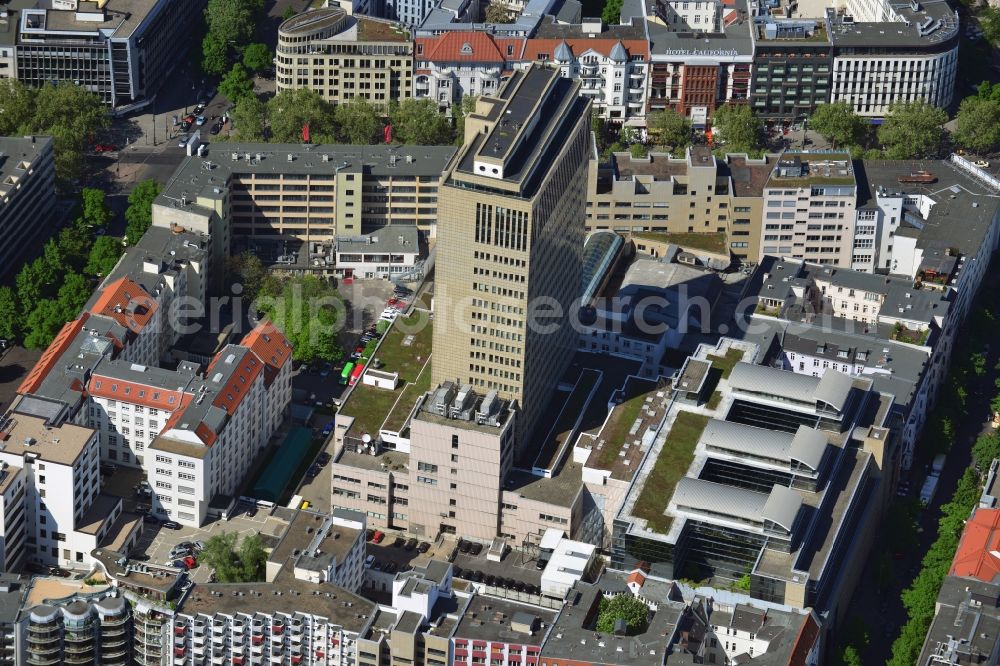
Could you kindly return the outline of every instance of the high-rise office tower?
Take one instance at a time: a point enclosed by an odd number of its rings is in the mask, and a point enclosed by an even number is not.
[[[578,305],[585,220],[587,168],[590,142],[590,101],[579,96],[580,83],[561,77],[559,70],[535,64],[528,70],[515,72],[495,96],[483,96],[465,122],[466,141],[446,169],[439,192],[432,376],[434,386],[447,381],[470,385],[479,391],[496,390],[502,399],[516,400],[522,412],[517,430],[518,450],[523,451],[578,344],[569,316]]]

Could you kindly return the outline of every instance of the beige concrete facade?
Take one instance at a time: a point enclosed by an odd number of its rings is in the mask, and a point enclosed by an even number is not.
[[[594,152],[588,169],[587,230],[612,230],[620,233],[725,234],[727,251],[739,258],[756,261],[760,253],[760,236],[763,186],[773,165],[773,158],[750,159],[743,155],[728,155],[724,160],[716,159],[707,148],[697,147],[688,150],[684,158],[673,158],[669,154],[653,153],[645,158],[634,158],[626,153],[615,153],[609,163],[601,163]]]
[[[777,163],[764,189],[763,230],[759,257],[774,255],[848,268],[852,266],[854,230],[856,219],[857,188],[850,154],[833,152],[828,154],[806,153],[785,153]]]
[[[300,88],[315,90],[328,102],[339,103],[355,98],[365,99],[381,110],[387,110],[389,104],[412,96],[413,47],[407,28],[394,22],[360,16],[350,16],[340,8],[326,8],[306,12],[290,18],[280,26],[275,60],[277,91]]]
[[[589,131],[589,102],[578,99],[579,83],[560,79],[558,70],[538,66],[513,75],[496,97],[482,97],[466,124],[466,144],[446,170],[440,191],[435,306],[433,385],[449,381],[471,384],[476,390],[497,390],[502,398],[516,400],[524,411],[519,427],[518,450],[529,445],[522,434],[533,432],[539,417],[576,348],[576,336],[567,316],[556,321],[550,332],[529,324],[530,305],[544,303],[569,313],[579,297]]]

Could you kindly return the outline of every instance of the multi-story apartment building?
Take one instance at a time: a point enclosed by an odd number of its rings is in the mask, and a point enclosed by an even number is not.
[[[897,3],[884,0],[849,0],[842,15],[831,8],[825,9],[834,50],[833,73],[830,98],[832,102],[847,101],[860,116],[881,117],[886,115],[892,103],[920,101],[946,109],[952,102],[958,65],[959,33],[959,17],[957,11],[946,3]]]
[[[55,177],[53,155],[53,140],[49,137],[0,137],[0,232],[7,241],[0,248],[0,276],[16,273],[31,251],[43,244],[52,230],[50,226],[36,223],[41,219],[47,219],[52,215],[55,202]]]
[[[853,266],[853,252],[852,243],[856,218],[857,188],[852,161],[848,153],[814,151],[807,153],[784,153],[776,163],[770,177],[763,188],[764,210],[761,249],[761,255],[778,255],[810,262],[845,267]]]
[[[770,17],[757,17],[750,32],[754,42],[754,58],[750,102],[757,116],[769,122],[795,122],[809,116],[817,106],[829,101],[833,56],[832,45],[827,29],[826,19],[775,20]]]
[[[714,253],[726,256],[731,253],[741,259],[756,260],[760,252],[763,188],[774,165],[774,157],[752,159],[742,155],[727,155],[724,160],[716,158],[708,148],[696,146],[688,149],[684,158],[673,158],[666,154],[653,153],[645,158],[634,158],[625,153],[614,153],[608,163],[602,163],[594,151],[591,158],[588,174],[587,230],[610,230],[624,234],[632,234],[636,241],[660,238],[669,242],[671,234],[711,234],[721,239]]]
[[[403,26],[384,20],[349,14],[340,8],[332,7],[305,12],[288,19],[279,28],[275,61],[277,91],[299,88],[308,88],[321,94],[328,102],[339,103],[358,97],[367,101],[386,112],[390,104],[411,97],[413,62],[413,45],[408,32]]]
[[[21,653],[26,664],[106,664],[110,666],[125,666],[132,663],[133,609],[124,597],[111,594],[74,594],[67,598],[47,601],[22,610],[24,618],[21,623]]]
[[[17,37],[5,45],[0,35],[0,49],[13,47],[16,61],[16,78],[33,88],[56,81],[73,83],[99,95],[115,112],[122,113],[150,104],[157,91],[170,75],[187,45],[201,4],[196,0],[155,0],[139,3],[123,0],[106,0],[99,2],[67,0],[41,5],[31,0],[12,0],[3,7],[8,28],[3,34]]]
[[[445,146],[372,146],[230,143],[211,149],[203,156],[191,156],[184,161],[153,205],[153,225],[166,228],[181,227],[211,236],[210,261],[220,267],[227,255],[248,248],[265,260],[309,270],[333,270],[336,237],[355,236],[388,225],[410,225],[434,236],[438,214],[438,180],[456,149]],[[222,272],[214,271],[216,285]]]
[[[749,574],[751,597],[796,608],[814,608],[821,616],[841,619],[883,507],[892,496],[900,462],[900,448],[889,418],[894,397],[874,391],[870,378],[854,378],[831,368],[820,378],[738,361],[727,378],[719,380],[714,407],[708,407],[704,389],[680,383],[674,385],[674,400],[667,411],[614,524],[612,567],[628,571],[645,561],[655,573],[669,579],[694,575],[716,587]],[[736,349],[724,339],[719,346],[700,348],[693,359],[709,365]],[[682,478],[670,487],[669,498],[663,504],[644,488],[678,472]],[[691,443],[692,453],[668,469],[662,452],[676,453],[679,437]],[[755,358],[761,351],[754,344],[743,350],[743,358]],[[700,412],[688,411],[687,405],[698,403]]]
[[[32,406],[20,407],[24,399],[18,399],[0,422],[0,465],[3,469],[4,554],[5,560],[13,565],[28,562],[77,568],[87,568],[93,564],[92,551],[105,543],[117,542],[129,547],[135,543],[142,528],[137,517],[124,514],[121,498],[101,493],[99,472],[100,450],[97,431],[67,422],[57,426],[48,420],[31,414]]]
[[[605,26],[600,20],[592,19],[576,25],[561,25],[552,20],[542,21],[534,35],[527,40],[522,61],[524,67],[535,61],[556,63],[563,77],[581,81],[580,93],[592,101],[592,113],[613,122],[619,123],[643,118],[645,114],[649,52],[642,23],[637,22],[627,25]]]
[[[310,511],[298,511],[291,519],[284,531],[278,544],[269,555],[266,567],[266,578],[270,583],[276,580],[284,567],[289,566],[296,579],[322,584],[335,585],[353,593],[360,588],[364,577],[366,520],[363,513],[336,509],[327,514]]]
[[[671,109],[690,119],[695,129],[702,130],[709,128],[709,119],[717,107],[727,102],[744,103],[749,100],[754,48],[747,4],[744,0],[727,3],[712,0],[699,2],[652,2],[647,9],[640,2],[623,8],[622,23],[638,18],[645,20],[649,43],[649,87],[647,111]]]
[[[450,113],[454,104],[460,104],[463,97],[495,94],[503,80],[523,59],[527,39],[520,36],[500,36],[481,30],[451,30],[430,36],[418,36],[415,40],[415,58],[413,93],[415,97],[435,100],[442,111]]]
[[[525,434],[533,431],[550,396],[576,348],[576,336],[567,317],[556,317],[554,330],[542,333],[537,326],[528,326],[529,305],[542,297],[568,314],[579,298],[589,131],[589,101],[579,98],[580,83],[561,77],[558,69],[537,66],[513,74],[496,96],[479,98],[476,112],[466,118],[466,143],[441,179],[436,273],[432,384],[458,380],[478,390],[497,390],[501,398],[517,400],[522,413],[518,426]],[[458,305],[471,302],[471,311]],[[520,439],[518,447],[527,446],[527,440]]]

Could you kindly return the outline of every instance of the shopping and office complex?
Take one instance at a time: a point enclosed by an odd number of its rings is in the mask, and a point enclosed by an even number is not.
[[[0,78],[15,78],[32,87],[61,82],[79,85],[96,94],[118,114],[147,107],[180,63],[198,23],[204,3],[197,0],[100,0],[96,2],[84,0],[59,0],[49,3],[38,3],[33,0],[8,0],[0,4]]]

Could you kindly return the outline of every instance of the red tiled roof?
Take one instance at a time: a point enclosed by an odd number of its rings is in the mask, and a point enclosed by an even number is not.
[[[132,403],[150,408],[171,411],[177,410],[184,404],[182,398],[184,391],[165,389],[149,385],[121,380],[95,373],[91,378],[88,387],[88,391],[92,396]]]
[[[631,59],[638,55],[643,55],[644,59],[648,59],[648,43],[642,40],[594,39],[582,39],[527,39],[523,60],[528,61],[538,60],[540,54],[545,54],[548,61],[553,59],[556,48],[564,41],[575,57],[579,57],[588,51],[592,50],[606,57],[610,56],[611,51],[620,41],[628,53]]]
[[[89,314],[85,312],[78,319],[65,323],[38,361],[29,372],[17,389],[17,394],[29,394],[37,391],[48,374],[76,336],[82,329],[85,322],[89,318]]]
[[[807,659],[809,654],[815,645],[819,634],[820,626],[816,619],[814,614],[810,612],[804,621],[797,635],[787,663],[788,666],[804,666],[808,663]]]
[[[139,285],[127,277],[123,277],[106,286],[102,291],[100,297],[91,309],[91,313],[106,315],[137,334],[150,322],[158,307],[156,301]]]
[[[949,573],[956,576],[972,577],[985,582],[994,582],[1000,574],[1000,525],[1000,509],[978,509],[966,525]]]
[[[639,587],[643,586],[646,579],[645,575],[640,571],[636,570],[629,575],[627,579],[627,584],[636,583]]]
[[[292,347],[282,332],[269,322],[262,322],[243,338],[240,345],[248,348],[265,363],[265,385],[269,387],[280,370],[291,358],[292,352]]]
[[[263,369],[262,362],[253,354],[247,354],[239,362],[239,367],[232,371],[226,383],[218,389],[218,393],[212,404],[226,410],[229,416],[233,415],[244,397],[249,393],[254,381]],[[220,354],[226,353],[225,348]]]
[[[479,31],[451,31],[436,37],[416,38],[416,61],[502,63],[509,61],[521,60],[524,47],[525,38],[496,38],[487,33]],[[507,55],[509,49],[511,54]]]

